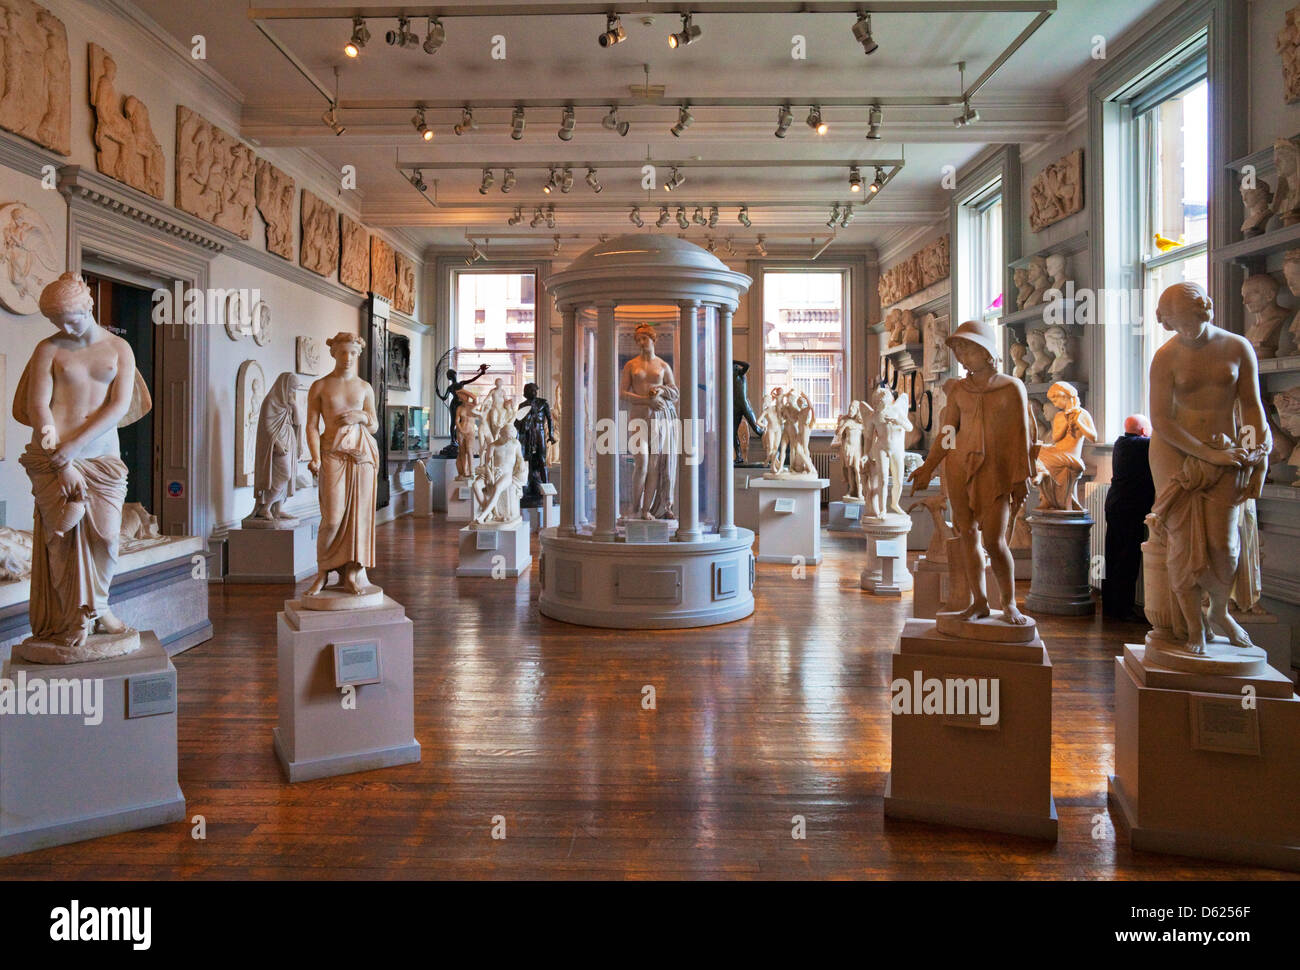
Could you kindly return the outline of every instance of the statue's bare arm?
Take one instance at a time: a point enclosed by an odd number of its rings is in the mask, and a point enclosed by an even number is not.
[[[320,382],[314,382],[309,391],[308,398],[306,438],[310,459],[308,469],[313,475],[319,472],[321,459],[320,440],[320,422],[321,418],[320,395]]]

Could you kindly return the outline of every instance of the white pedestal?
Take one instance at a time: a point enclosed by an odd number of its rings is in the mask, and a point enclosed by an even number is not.
[[[547,506],[521,509],[521,514],[531,533],[537,534],[543,529],[559,526],[559,508],[552,502]]]
[[[862,526],[864,503],[856,503],[837,500],[829,503],[828,523],[827,527],[829,531],[860,533]]]
[[[278,726],[273,729],[273,748],[290,783],[420,761],[420,746],[414,737],[412,624],[399,603],[386,596],[381,606],[353,610],[321,611],[302,609],[298,600],[286,601],[284,610],[277,615],[278,645]],[[350,692],[336,681],[335,645],[353,646],[375,645],[380,682],[356,685]]]
[[[756,493],[760,526],[757,562],[773,562],[787,564],[800,560],[806,565],[815,565],[821,562],[820,541],[820,491],[829,484],[829,479],[774,479],[752,478],[748,488]]]
[[[892,716],[891,768],[884,801],[885,816],[1015,834],[1056,841],[1057,817],[1051,790],[1051,704],[1052,666],[1038,634],[1029,644],[1007,644],[939,634],[933,620],[908,619],[892,667],[893,683],[906,682],[910,693],[918,675],[922,684],[933,678],[945,683],[973,678],[988,683],[987,697],[996,683],[999,719],[995,725],[981,725],[979,716],[950,711],[935,713],[902,713]]]
[[[1026,608],[1031,614],[1040,613],[1059,615],[1091,615],[1094,611],[1089,572],[1090,558],[1090,539],[1093,520],[1087,511],[1040,510],[1026,517],[1031,530],[1032,556],[1031,588],[1026,598]]]
[[[513,523],[472,524],[459,530],[459,561],[456,576],[497,578],[516,577],[528,571],[531,564],[530,530],[526,521],[521,519]]]
[[[314,536],[320,520],[315,519],[308,521],[302,521],[292,529],[233,529],[227,534],[228,570],[225,581],[229,583],[295,583],[315,574],[317,563],[316,540]]]
[[[751,482],[761,480],[767,466],[746,467],[742,466],[733,466],[734,519],[736,525],[757,534],[759,530],[759,493],[750,487]]]
[[[888,514],[879,518],[865,518],[862,523],[862,530],[866,537],[866,564],[860,574],[860,588],[875,595],[897,596],[913,588],[913,578],[906,565],[907,536],[912,524],[910,515]]]
[[[88,725],[83,713],[6,713],[0,716],[0,857],[182,820],[186,812],[177,772],[176,671],[153,631],[141,631],[141,649],[125,657],[73,665],[41,665],[7,661],[0,675],[30,696],[35,681],[45,681],[47,698],[69,695],[65,689],[48,689],[50,681],[76,680],[98,703],[102,722]]]
[[[447,522],[470,522],[472,518],[472,493],[469,479],[460,479],[448,476],[446,481],[444,490]]]
[[[1117,822],[1125,826],[1134,849],[1300,871],[1300,703],[1287,676],[1270,667],[1254,676],[1207,675],[1173,670],[1147,662],[1145,646],[1126,645],[1115,666],[1115,774],[1109,777],[1109,801]],[[1243,704],[1244,687],[1254,688],[1254,710]]]
[[[1294,681],[1291,671],[1291,625],[1283,621],[1276,615],[1268,612],[1254,613],[1242,613],[1233,611],[1232,616],[1247,632],[1253,642],[1265,651],[1270,665]]]

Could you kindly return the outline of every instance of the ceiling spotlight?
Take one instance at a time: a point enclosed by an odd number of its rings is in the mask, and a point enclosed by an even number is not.
[[[707,224],[711,228],[716,227],[719,219],[719,211],[718,206],[714,205],[710,208]]]
[[[725,246],[726,250],[729,255],[735,255],[734,241],[732,235],[725,238]]]
[[[862,179],[859,169],[856,165],[850,167],[849,180],[850,191],[857,193],[862,191]]]
[[[679,206],[676,212],[676,219],[677,223],[681,229],[688,229],[690,224],[686,216],[684,207]]]
[[[523,206],[517,206],[514,211],[513,215],[508,220],[508,225],[513,227],[519,225],[523,220]]]
[[[486,258],[478,247],[476,242],[471,239],[471,255],[464,260],[466,265],[472,265],[478,260]]]
[[[670,192],[681,186],[685,181],[684,177],[680,172],[676,166],[673,166],[669,178],[664,185],[665,190]]]
[[[606,47],[613,46],[625,40],[627,35],[619,17],[612,13],[607,15],[607,23],[605,32],[598,37],[599,46]]]
[[[560,186],[560,182],[556,167],[551,167],[549,173],[548,181],[543,185],[542,190],[545,194],[551,194],[554,189]]]
[[[506,168],[503,173],[503,178],[501,188],[502,193],[508,194],[515,186],[517,181],[515,174],[512,168]]]
[[[337,136],[342,135],[347,129],[337,121],[337,109],[335,104],[332,104],[322,116],[322,120],[332,131]]]
[[[810,110],[806,120],[807,125],[811,128],[819,135],[825,135],[828,130],[828,126],[823,119],[819,105],[813,105]]]
[[[516,106],[513,111],[511,126],[511,139],[520,141],[523,137],[526,123],[524,108],[521,106]]]
[[[545,221],[548,228],[554,229],[556,224],[554,205],[549,205],[545,212]]]
[[[884,180],[879,168],[877,166],[873,180],[869,188],[870,193],[874,194],[878,193],[883,186]]]
[[[351,58],[357,57],[371,37],[362,18],[358,16],[353,18],[353,28],[351,38],[344,48],[345,55]]]
[[[462,118],[460,122],[452,127],[454,132],[458,137],[470,130],[477,130],[478,126],[474,119],[472,107],[466,106],[462,110]]]
[[[661,205],[659,215],[655,225],[658,227],[665,227],[671,220],[669,208],[665,203],[665,205]]]
[[[738,213],[737,218],[738,222],[748,229],[752,224],[747,205],[746,206],[742,206]]]
[[[842,227],[847,227],[852,221],[854,217],[852,206],[846,205],[843,210],[840,225]]]
[[[780,138],[785,138],[789,128],[793,120],[793,115],[788,105],[782,105],[778,111],[778,125],[774,136]]]
[[[399,17],[397,30],[387,30],[385,38],[388,45],[404,47],[418,44],[418,38],[410,29],[409,18]]]
[[[640,213],[639,207],[634,205],[629,214],[629,221],[638,228],[644,227],[644,221]]]
[[[563,112],[561,125],[557,133],[560,140],[569,141],[573,138],[576,122],[574,110],[572,106],[566,106]]]
[[[869,115],[869,128],[865,138],[872,140],[880,140],[881,136],[880,131],[883,119],[883,113],[880,105],[873,105],[870,110]]]
[[[597,177],[596,169],[588,167],[585,179],[586,182],[593,192],[599,194],[603,188]]]
[[[422,176],[422,171],[417,168],[413,172],[409,179],[411,183],[418,191],[422,193],[426,191],[428,187]]]
[[[491,169],[484,169],[482,172],[482,178],[479,190],[479,194],[486,195],[493,184],[495,180]]]
[[[861,45],[866,55],[870,55],[877,50],[879,45],[874,39],[872,33],[871,14],[863,12],[858,14],[858,18],[853,27],[852,32],[855,38]]]
[[[755,252],[762,257],[766,257],[768,254],[764,244],[766,238],[762,235],[758,235],[755,245]]]
[[[838,203],[833,203],[830,216],[826,223],[827,227],[834,227],[840,217],[840,211]]]
[[[567,194],[572,190],[574,182],[574,177],[571,169],[566,166],[561,176],[560,187],[562,193]]]
[[[620,136],[626,136],[630,130],[630,123],[626,122],[620,122],[618,115],[618,110],[616,106],[611,106],[609,111],[602,121],[602,126],[609,130],[617,131]]]
[[[692,23],[692,14],[685,13],[681,15],[682,21],[682,30],[677,33],[671,34],[668,41],[670,48],[676,48],[688,45],[698,39],[702,34],[701,28]]]
[[[539,227],[544,221],[544,216],[541,207],[536,207],[532,218],[529,225],[533,228]]]
[[[696,205],[692,218],[692,222],[702,226],[707,224],[707,220],[703,212],[702,207]]]
[[[972,107],[968,99],[963,101],[963,112],[953,119],[954,127],[961,128],[976,122],[980,119],[978,111]]]
[[[687,105],[683,104],[679,109],[679,114],[677,122],[670,130],[670,133],[679,138],[683,131],[693,123],[693,117],[689,111]]]
[[[445,41],[446,35],[445,27],[438,18],[432,17],[429,21],[426,37],[422,46],[425,53],[432,55],[436,53]]]
[[[434,136],[434,132],[427,124],[425,120],[424,107],[419,107],[416,114],[412,119],[413,126],[421,136],[424,141],[431,141]]]

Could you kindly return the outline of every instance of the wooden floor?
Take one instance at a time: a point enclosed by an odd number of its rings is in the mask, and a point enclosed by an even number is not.
[[[276,715],[276,616],[288,587],[212,586],[213,640],[175,658],[179,676],[179,764],[188,815],[206,818],[207,839],[197,842],[185,822],[0,860],[2,878],[840,878],[1006,879],[1291,878],[1282,873],[1134,852],[1117,843],[1106,810],[1106,776],[1112,766],[1113,657],[1143,630],[1089,619],[1041,618],[1041,629],[1054,665],[1053,787],[1061,825],[1058,844],[883,819],[882,798],[889,761],[889,657],[911,602],[873,599],[856,589],[863,541],[830,534],[824,563],[797,580],[785,566],[759,565],[756,614],[746,621],[695,631],[650,633],[594,630],[547,620],[536,611],[537,575],[502,581],[454,578],[455,526],[406,517],[378,529],[380,566],[371,575],[406,608],[415,628],[416,735],[424,750],[420,764],[288,786],[270,746]],[[657,711],[642,710],[642,685],[656,687]],[[807,840],[791,839],[793,815],[806,818]],[[493,816],[505,816],[507,839],[492,839]],[[1099,815],[1105,817],[1106,837],[1093,838]]]

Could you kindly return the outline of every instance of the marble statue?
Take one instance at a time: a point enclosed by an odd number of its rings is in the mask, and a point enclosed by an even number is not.
[[[948,540],[956,535],[947,516],[948,499],[941,486],[937,493],[917,500],[910,508],[923,508],[929,513],[932,523],[932,534],[924,555],[927,561],[934,563],[947,563]]]
[[[734,463],[739,466],[747,462],[747,435],[744,447],[740,439],[742,429],[751,430],[755,434],[761,435],[763,430],[758,423],[748,398],[746,376],[750,366],[748,361],[733,360],[733,449]]]
[[[833,445],[839,455],[844,483],[842,501],[853,503],[865,503],[862,471],[864,423],[861,411],[863,402],[853,401],[846,413],[838,416]]]
[[[557,375],[553,382],[553,394],[551,400],[551,411],[555,425],[562,427],[562,414],[561,383]],[[551,466],[559,466],[561,459],[561,448],[558,440],[552,439],[547,442],[546,457],[546,465]]]
[[[1198,284],[1181,282],[1164,289],[1155,311],[1158,322],[1174,335],[1156,351],[1150,369],[1151,436],[1150,461],[1157,499],[1147,520],[1151,538],[1144,546],[1147,580],[1146,611],[1155,628],[1149,637],[1162,643],[1181,642],[1187,653],[1204,655],[1216,632],[1238,647],[1252,646],[1249,636],[1228,613],[1229,599],[1239,564],[1239,532],[1244,502],[1259,497],[1272,444],[1260,396],[1255,353],[1246,339],[1213,326],[1213,303]],[[1164,575],[1156,565],[1163,558]]]
[[[950,365],[950,354],[946,342],[949,332],[949,316],[932,313],[928,313],[922,318],[921,329],[923,341],[923,374],[929,380],[947,372]]]
[[[1048,379],[1048,374],[1054,359],[1052,354],[1047,350],[1046,331],[1042,328],[1026,330],[1026,340],[1031,358],[1027,369],[1026,378],[1026,383],[1042,383]]]
[[[1053,381],[1065,381],[1073,379],[1076,345],[1076,341],[1062,325],[1053,325],[1044,330],[1044,342],[1046,351],[1053,356],[1047,372],[1047,379]]]
[[[458,380],[456,370],[448,368],[446,372],[447,386],[440,389],[435,373],[435,396],[441,400],[448,409],[450,426],[454,431],[458,426],[458,411],[466,398],[460,395],[463,388],[481,378],[486,374],[488,367],[487,363],[481,363],[474,375],[464,380]],[[454,437],[452,442],[439,452],[442,457],[457,458],[457,445]],[[471,403],[470,410],[475,411],[476,397],[467,391],[466,396]]]
[[[25,530],[19,530],[0,525],[0,583],[20,581],[29,579],[32,573],[33,553],[33,533]]]
[[[295,179],[262,158],[257,158],[255,165],[255,203],[266,225],[266,251],[292,261],[294,240],[293,219],[293,205],[295,194]]]
[[[370,236],[365,227],[344,214],[340,214],[340,242],[339,283],[362,294],[369,292],[370,286]]]
[[[900,393],[896,398],[890,389],[882,385],[872,391],[870,404],[864,405],[867,449],[879,467],[879,475],[888,475],[888,490],[882,514],[905,514],[900,503],[904,478],[904,436],[913,428],[908,415],[909,403],[908,394]]]
[[[301,207],[300,216],[301,234],[299,262],[305,269],[322,276],[328,276],[337,269],[339,256],[339,220],[335,210],[309,191],[303,189],[301,193]]]
[[[1060,253],[1053,253],[1045,257],[1044,264],[1045,272],[1049,279],[1049,291],[1055,291],[1063,296],[1066,288],[1067,257]]]
[[[1294,7],[1286,12],[1283,26],[1278,32],[1275,38],[1276,49],[1281,57],[1284,85],[1283,91],[1285,103],[1290,104],[1300,100],[1300,22],[1300,7]]]
[[[257,432],[263,397],[266,387],[265,378],[260,364],[255,359],[241,362],[237,373],[235,427],[235,486],[246,487],[253,485],[254,471],[256,463],[256,446]]]
[[[1069,382],[1055,382],[1049,390],[1047,395],[1057,409],[1051,424],[1050,440],[1042,444],[1037,455],[1035,483],[1039,489],[1041,510],[1082,511],[1083,507],[1078,499],[1077,486],[1085,467],[1082,457],[1084,442],[1097,440],[1097,431],[1091,415],[1081,405],[1077,389]]]
[[[124,102],[115,86],[117,66],[113,58],[100,46],[92,42],[88,45],[90,98],[96,121],[94,136],[97,168],[100,172],[159,199],[163,199],[165,180],[165,160],[161,146],[153,132],[147,107],[136,96],[127,96]]]
[[[1020,267],[1013,270],[1013,282],[1016,288],[1016,310],[1025,309],[1035,287],[1028,282],[1028,268]]]
[[[786,461],[784,453],[785,444],[784,425],[780,408],[785,389],[778,387],[773,389],[765,399],[761,414],[762,438],[765,451],[765,462],[773,475],[782,471]]]
[[[0,206],[0,304],[17,315],[27,315],[39,311],[38,298],[45,286],[59,275],[59,259],[55,252],[54,237],[48,225],[36,210],[20,202]]]
[[[675,514],[675,479],[679,444],[677,438],[677,405],[679,394],[671,367],[655,353],[656,331],[649,323],[637,324],[634,334],[639,353],[624,364],[620,380],[620,398],[628,409],[629,448],[634,458],[632,475],[631,508],[628,518],[653,519],[672,519]]]
[[[495,440],[506,425],[513,424],[517,410],[513,398],[506,393],[503,378],[496,378],[491,389],[477,408],[477,416],[486,433],[483,440],[490,442]]]
[[[1040,305],[1045,301],[1046,292],[1052,286],[1045,258],[1037,257],[1026,268],[1026,285],[1031,288],[1023,306],[1028,307]]]
[[[29,0],[0,0],[0,71],[3,77],[3,89],[0,93],[0,127],[65,156],[71,153],[71,76],[66,29],[62,21],[45,8]]]
[[[370,239],[370,283],[372,292],[393,302],[396,289],[396,267],[394,250],[382,237],[372,233]]]
[[[262,401],[256,435],[256,451],[253,481],[255,505],[253,511],[243,522],[244,528],[293,528],[300,520],[282,510],[283,502],[295,493],[300,431],[300,419],[297,402],[299,383],[295,374],[286,371],[280,375]]]
[[[325,342],[336,364],[331,372],[313,382],[308,392],[307,435],[310,473],[317,475],[321,516],[317,538],[317,573],[306,592],[303,601],[332,592],[341,599],[334,608],[347,608],[347,597],[364,597],[381,591],[369,582],[366,571],[375,564],[375,494],[379,457],[375,434],[380,430],[372,386],[357,375],[357,362],[366,345],[362,338],[342,331]],[[326,583],[332,570],[339,574],[340,585],[326,589]]]
[[[1009,354],[1012,363],[1011,370],[1011,375],[1023,382],[1026,378],[1028,364],[1026,360],[1027,347],[1023,344],[1015,342],[1009,345]]]
[[[394,308],[400,312],[410,314],[414,312],[415,276],[415,265],[413,261],[402,253],[395,253],[395,286],[393,304]]]
[[[1289,226],[1300,222],[1300,148],[1291,139],[1279,138],[1274,141],[1274,159],[1276,170],[1276,187],[1273,198],[1272,211],[1278,216],[1282,226]]]
[[[1287,250],[1284,254],[1283,268],[1283,277],[1289,292],[1295,297],[1300,297],[1300,247]],[[1297,311],[1288,328],[1293,338],[1294,345],[1300,350],[1300,311]]]
[[[997,341],[993,329],[981,321],[966,321],[949,338],[950,347],[968,373],[966,377],[946,382],[946,403],[939,423],[946,433],[937,435],[926,461],[912,474],[913,492],[926,489],[936,469],[942,466],[944,487],[950,501],[957,540],[958,562],[967,592],[965,603],[949,602],[948,607],[962,619],[977,619],[993,616],[988,603],[983,551],[987,553],[1004,606],[999,621],[1018,626],[1033,622],[1016,607],[1013,558],[1007,542],[1008,529],[1025,500],[1034,470],[1032,459],[1033,427],[1024,385],[1017,379],[996,372]]]
[[[1029,222],[1032,230],[1037,232],[1083,209],[1083,151],[1080,147],[1045,167],[1031,182]]]
[[[543,503],[541,485],[549,482],[546,459],[548,445],[556,443],[550,405],[546,400],[538,395],[538,386],[534,383],[527,383],[524,388],[524,400],[515,410],[529,409],[513,423],[518,433],[521,450],[528,466],[527,485],[521,504],[525,507],[540,507]]]
[[[884,342],[886,346],[892,346],[896,344],[895,334],[901,335],[899,328],[902,317],[902,310],[897,307],[893,307],[885,316],[882,322],[884,338]]]
[[[898,328],[896,332],[896,345],[910,345],[919,343],[921,339],[920,330],[916,316],[912,309],[903,309],[900,316]]]
[[[1254,349],[1258,359],[1274,358],[1278,350],[1280,331],[1292,312],[1277,302],[1280,286],[1276,279],[1268,273],[1255,273],[1246,278],[1242,286],[1241,294],[1245,307],[1254,317],[1254,321],[1247,327],[1245,336]]]
[[[175,196],[177,208],[229,231],[246,240],[251,238],[255,200],[255,156],[248,146],[183,105],[178,104],[176,119],[176,181]]]
[[[452,428],[456,446],[455,459],[458,479],[467,480],[473,477],[474,470],[473,459],[478,450],[477,398],[473,393],[463,388],[455,391],[457,407],[454,411],[454,415]]]
[[[1269,182],[1257,179],[1253,186],[1243,182],[1240,189],[1245,215],[1241,230],[1244,237],[1249,238],[1263,233],[1271,216],[1273,195]]]
[[[485,447],[471,486],[474,498],[475,522],[480,524],[493,523],[509,524],[520,520],[520,497],[529,478],[529,469],[520,446],[515,424],[507,422]]]
[[[1278,416],[1278,423],[1283,431],[1293,444],[1300,441],[1300,386],[1274,393],[1271,399]],[[1296,471],[1290,485],[1300,488],[1300,447],[1293,447],[1281,458]]]
[[[781,438],[777,454],[778,459],[784,458],[781,464],[770,462],[770,470],[764,473],[764,478],[817,478],[817,473],[811,457],[810,444],[811,431],[815,418],[815,410],[806,394],[791,387],[782,393],[776,403]]]
[[[57,664],[89,661],[130,653],[140,648],[139,634],[114,616],[108,605],[109,588],[116,570],[123,509],[127,488],[127,469],[119,455],[118,428],[141,418],[151,407],[148,391],[136,369],[130,345],[95,322],[91,292],[81,276],[66,272],[42,291],[39,309],[59,331],[37,344],[14,393],[14,420],[33,429],[32,440],[18,460],[30,478],[35,501],[32,574],[29,613],[32,635],[14,650],[28,662]]]

